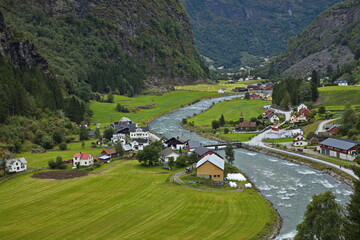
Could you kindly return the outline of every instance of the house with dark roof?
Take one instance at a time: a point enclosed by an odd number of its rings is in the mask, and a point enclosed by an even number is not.
[[[186,145],[188,142],[190,140],[182,136],[176,136],[178,137],[173,137],[169,139],[164,142],[165,146],[168,147],[175,149],[186,149]]]
[[[197,172],[197,176],[203,178],[209,178],[213,180],[214,181],[223,181],[224,179],[224,173],[225,163],[224,159],[223,159],[216,154],[210,154],[199,160],[196,165]]]
[[[202,158],[206,156],[207,155],[213,154],[214,152],[203,146],[200,146],[194,150],[193,153],[194,153],[200,158]]]
[[[81,153],[76,153],[73,157],[73,165],[75,166],[79,165],[80,166],[92,166],[94,163],[94,159],[92,155],[88,153],[83,153],[79,152]]]
[[[358,154],[356,149],[360,147],[360,142],[347,139],[327,138],[327,139],[321,142],[320,143],[320,151],[322,154],[347,160],[354,160],[357,154]]]
[[[294,136],[293,145],[294,146],[307,146],[308,144],[308,143],[305,137],[301,134],[298,134]]]
[[[112,126],[114,130],[114,133],[117,134],[124,134],[129,135],[131,131],[135,131],[136,127],[136,125],[134,124],[113,124]]]
[[[198,141],[188,141],[188,143],[186,145],[186,149],[188,152],[192,152],[196,149],[201,146],[201,143]]]
[[[244,121],[240,123],[236,126],[235,130],[238,131],[256,131],[257,129],[257,123],[255,122],[248,121]]]
[[[27,170],[27,162],[25,158],[20,158],[16,159],[13,159],[6,161],[5,166],[5,170],[8,172],[21,172]]]
[[[160,159],[161,163],[165,166],[167,166],[168,162],[169,162],[170,158],[174,158],[173,159],[175,162],[180,155],[179,152],[175,151],[171,148],[167,148],[163,149],[160,153]]]
[[[149,143],[148,139],[132,139],[134,140],[130,143],[133,150],[136,151],[143,150],[145,146],[149,145]]]

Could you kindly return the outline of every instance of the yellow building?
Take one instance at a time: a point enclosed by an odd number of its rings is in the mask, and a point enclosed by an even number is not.
[[[211,155],[206,155],[205,157],[198,161],[197,166],[196,164],[197,172],[197,176],[199,177],[206,178],[210,178],[215,181],[223,181],[224,179],[224,167],[225,163],[223,159],[216,154],[209,154]]]

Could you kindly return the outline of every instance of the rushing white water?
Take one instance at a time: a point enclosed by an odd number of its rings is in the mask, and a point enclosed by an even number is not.
[[[280,214],[283,219],[283,224],[279,235],[277,239],[282,240],[293,239],[296,234],[296,225],[301,222],[307,205],[311,200],[312,196],[329,190],[333,191],[340,203],[347,203],[352,190],[349,186],[343,184],[336,179],[313,169],[277,158],[259,153],[252,152],[244,149],[235,149],[235,165],[253,181],[256,186],[260,191],[274,206]],[[182,135],[193,140],[197,140],[205,144],[214,143],[214,141],[203,138],[192,132],[187,131],[181,127],[180,123],[183,118],[199,113],[209,108],[214,102],[218,102],[234,98],[233,96],[214,99],[204,100],[190,106],[175,111],[157,119],[150,124],[151,130],[161,134],[166,137],[180,136]],[[219,154],[224,155],[224,151],[218,151]]]

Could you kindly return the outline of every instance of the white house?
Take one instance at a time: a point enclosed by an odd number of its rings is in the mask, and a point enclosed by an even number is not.
[[[12,159],[6,162],[6,164],[5,168],[7,172],[21,172],[27,170],[27,162],[25,158],[21,158],[17,159]]]
[[[76,168],[77,165],[86,167],[88,166],[92,166],[94,163],[93,156],[91,154],[87,153],[83,153],[79,152],[81,153],[76,153],[73,157],[73,164]]]
[[[226,93],[226,89],[222,88],[218,90],[218,93]]]
[[[131,130],[130,133],[130,139],[148,139],[149,137],[149,133],[148,128],[144,128],[138,127],[134,130]]]
[[[293,142],[293,146],[307,146],[308,144],[307,140],[306,139],[302,134],[299,134],[295,136]]]
[[[145,146],[149,145],[149,143],[148,139],[134,139],[130,144],[133,150],[137,151],[139,150],[143,150]]]
[[[345,79],[341,79],[335,82],[339,85],[337,86],[348,86],[348,81]]]
[[[186,145],[188,142],[190,140],[182,136],[176,136],[178,137],[173,137],[168,140],[164,142],[165,147],[170,147],[174,149],[185,149],[186,147]]]
[[[117,133],[112,135],[114,136],[111,138],[111,142],[116,143],[120,143],[121,145],[125,145],[126,143],[126,136],[125,134]]]
[[[173,159],[175,162],[180,155],[179,153],[170,148],[166,148],[160,152],[160,159],[163,165],[167,165],[167,162],[168,164],[170,158],[174,158]]]
[[[269,120],[272,124],[273,123],[280,121],[280,119],[276,114],[272,114],[274,115],[270,116]]]
[[[308,107],[304,104],[303,103],[301,104],[297,107],[297,112],[301,112],[299,111],[303,108],[308,109]]]

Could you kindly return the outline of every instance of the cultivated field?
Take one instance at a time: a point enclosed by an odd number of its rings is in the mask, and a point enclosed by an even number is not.
[[[331,106],[332,106],[331,110],[343,110],[345,105],[347,104],[356,105],[360,106],[360,87],[356,86],[329,86],[331,87],[326,87],[318,88],[320,96],[319,102],[326,107]]]
[[[126,161],[112,164],[113,168],[83,177],[67,180],[52,180],[31,178],[31,174],[22,175],[0,185],[0,192],[2,203],[0,207],[0,239],[157,239],[259,239],[261,233],[270,229],[272,224],[276,221],[276,214],[269,204],[254,190],[246,190],[242,193],[198,191],[187,187],[165,182],[169,176],[168,172],[158,168],[146,168],[141,166],[135,161]]]
[[[220,137],[226,140],[231,141],[235,141],[244,142],[248,141],[253,137],[257,135],[256,133],[236,133],[234,134],[219,134]]]
[[[206,111],[198,115],[193,117],[188,120],[190,122],[194,121],[195,126],[199,126],[210,125],[213,120],[218,120],[221,116],[223,114],[226,121],[238,121],[242,112],[245,120],[249,120],[253,117],[257,117],[256,118],[264,112],[264,109],[262,109],[262,105],[263,106],[270,103],[262,100],[250,100],[234,99],[236,100],[226,101],[216,104]]]
[[[93,123],[101,123],[108,124],[112,122],[117,121],[124,116],[128,117],[134,121],[132,122],[146,122],[175,109],[199,99],[211,97],[220,96],[218,93],[204,92],[176,91],[161,96],[147,95],[143,95],[131,98],[123,96],[114,96],[114,103],[109,103],[91,102],[90,106],[94,113],[93,119]],[[136,113],[120,113],[115,110],[117,103],[118,103],[127,107],[131,110],[136,110]]]
[[[179,86],[175,86],[176,89],[181,90],[199,91],[212,92],[216,92],[222,88],[228,89],[227,90],[227,92],[232,92],[230,91],[237,87],[247,87],[248,85],[258,83],[262,81],[263,80],[254,80],[243,82],[236,82],[232,84],[226,84],[227,81],[225,80],[222,81],[218,81],[220,82],[217,84],[203,84],[193,85]]]

